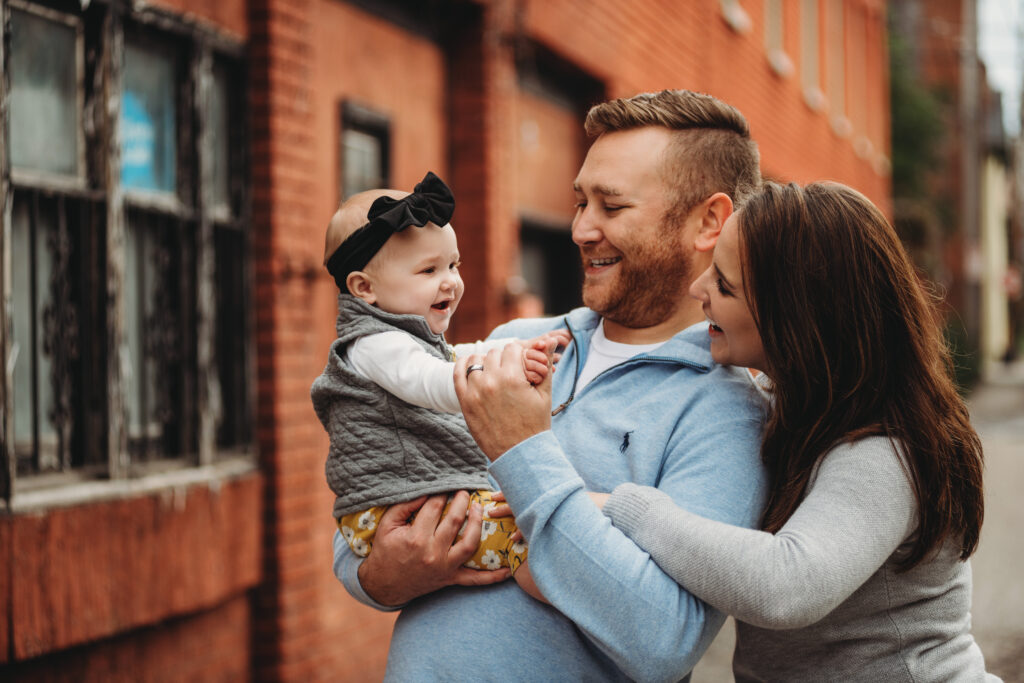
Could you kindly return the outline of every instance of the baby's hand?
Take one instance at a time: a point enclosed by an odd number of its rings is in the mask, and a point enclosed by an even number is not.
[[[546,345],[550,341],[554,341],[553,351],[557,352],[559,349],[563,349],[568,346],[572,339],[571,335],[567,329],[559,329],[548,332],[528,341],[527,346],[534,348],[539,348],[537,344]],[[554,355],[560,357],[560,352]],[[553,362],[557,361],[554,357]]]
[[[524,348],[523,358],[526,377],[530,384],[537,385],[544,381],[548,373],[548,358],[550,357],[551,364],[557,363],[561,356],[557,349],[566,347],[572,339],[567,329],[561,329],[549,332],[529,340],[520,342]],[[551,373],[555,369],[551,367]]]
[[[543,350],[535,348],[524,348],[523,353],[524,372],[528,382],[533,385],[537,385],[543,382],[548,373],[548,354]],[[553,373],[554,369],[552,366],[551,370]]]

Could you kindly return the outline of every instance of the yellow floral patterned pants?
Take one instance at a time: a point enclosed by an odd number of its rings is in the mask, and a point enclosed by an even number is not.
[[[513,517],[491,518],[488,513],[498,504],[492,500],[492,491],[470,491],[471,502],[478,502],[483,508],[481,539],[476,552],[464,565],[471,568],[492,570],[507,566],[514,574],[527,557],[527,546],[524,540],[513,542],[510,537],[518,530]],[[376,506],[367,510],[343,516],[337,523],[343,536],[355,554],[365,558],[371,551],[373,538],[381,518],[388,506]]]

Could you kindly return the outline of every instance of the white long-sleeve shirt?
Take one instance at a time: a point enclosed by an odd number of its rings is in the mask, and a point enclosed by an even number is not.
[[[359,338],[347,347],[345,359],[355,371],[404,401],[421,407],[459,415],[461,411],[454,387],[453,362],[441,360],[429,354],[413,337],[402,331],[388,331]],[[456,345],[452,347],[457,358],[475,354],[483,355],[493,349],[502,349],[517,339],[504,338]]]

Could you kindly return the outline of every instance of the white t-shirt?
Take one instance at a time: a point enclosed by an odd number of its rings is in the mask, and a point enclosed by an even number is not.
[[[577,392],[583,388],[600,373],[609,368],[642,353],[648,353],[665,343],[664,341],[651,344],[625,344],[608,340],[604,332],[603,320],[593,335],[587,360],[577,381]]]
[[[769,378],[762,372],[748,368],[746,374],[760,395],[768,401],[772,401],[773,384]]]

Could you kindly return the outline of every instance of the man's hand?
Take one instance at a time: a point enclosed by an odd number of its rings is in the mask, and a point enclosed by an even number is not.
[[[413,501],[391,505],[381,519],[370,554],[359,567],[358,577],[364,591],[374,600],[383,605],[401,605],[413,599],[449,585],[480,586],[502,581],[511,577],[508,569],[489,571],[476,570],[461,566],[475,553],[480,540],[482,511],[476,503],[469,510],[469,495],[460,490],[451,501],[447,514],[442,513],[448,496],[421,497]],[[456,539],[464,521],[465,530],[461,538]],[[409,523],[409,518],[414,512],[417,516]]]
[[[550,429],[551,414],[551,371],[539,385],[532,385],[524,378],[521,348],[517,345],[508,345],[502,351],[491,350],[484,359],[474,354],[458,360],[454,371],[455,387],[469,430],[483,453],[493,461],[513,446],[536,434]],[[483,370],[475,369],[467,375],[467,368],[482,364]],[[548,340],[548,356],[553,350],[554,340]]]

